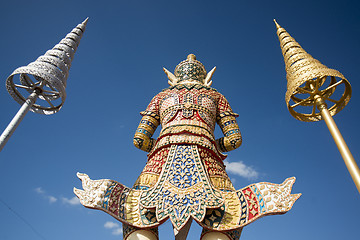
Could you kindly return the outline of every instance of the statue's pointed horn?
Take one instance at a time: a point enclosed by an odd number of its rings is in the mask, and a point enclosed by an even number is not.
[[[175,75],[170,72],[170,71],[163,67],[163,69],[167,76],[169,80],[169,82],[168,80],[169,85],[173,86],[176,85],[177,81],[177,79]]]
[[[216,69],[216,67],[215,67],[209,72],[208,73],[204,81],[204,84],[207,86],[211,86],[212,82],[211,79]]]

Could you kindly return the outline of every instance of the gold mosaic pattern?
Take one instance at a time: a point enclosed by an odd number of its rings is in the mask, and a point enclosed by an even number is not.
[[[153,117],[148,115],[144,115],[141,120],[139,125],[136,131],[133,142],[136,147],[144,151],[149,152],[150,152],[154,144],[155,140],[151,138],[159,124],[158,120]]]
[[[196,144],[201,146],[207,148],[215,153],[222,159],[226,158],[225,157],[224,155],[220,153],[213,142],[207,138],[203,136],[189,135],[170,135],[168,136],[162,137],[161,139],[157,141],[156,146],[156,148],[152,151],[154,151],[161,148],[165,146],[175,145],[183,143]],[[148,153],[151,155],[153,152]]]
[[[206,129],[202,128],[198,126],[186,125],[181,125],[177,124],[176,126],[169,127],[165,129],[161,132],[162,137],[163,136],[171,134],[175,135],[181,133],[185,132],[194,134],[206,137],[207,138],[212,141],[214,141],[215,140],[213,134],[211,133]]]
[[[129,193],[129,194],[126,200],[125,207],[125,212],[126,220],[134,226],[142,226],[141,216],[139,206],[140,200],[141,190],[136,190],[132,189]]]
[[[225,199],[225,214],[221,221],[215,229],[218,230],[226,230],[230,228],[235,229],[239,227],[239,221],[241,213],[241,207],[239,198],[237,196],[236,192],[224,192],[223,195]]]
[[[233,191],[235,190],[231,181],[228,177],[210,177],[211,182],[212,184],[216,189],[229,191]]]
[[[238,125],[236,121],[235,116],[230,115],[219,119],[218,123],[224,135],[225,136],[221,138],[216,140],[216,143],[218,147],[222,152],[226,152],[231,151],[239,147],[241,147],[240,146],[242,142],[242,138]]]
[[[206,171],[214,188],[221,190],[229,191],[233,191],[235,190],[225,170],[225,166],[221,159],[214,157],[214,155],[210,152],[205,149],[201,148],[199,148],[199,153],[203,163]]]
[[[146,173],[142,173],[138,178],[135,183],[133,187],[134,188],[146,186],[147,187],[153,187],[156,183],[158,180],[159,176],[158,174]]]
[[[162,128],[161,135],[169,134],[168,133],[174,129],[171,127],[180,126],[185,126],[198,127],[198,129],[204,129],[207,131],[206,135],[211,136],[210,139],[213,139],[213,131],[209,126],[209,125],[205,123],[198,120],[182,119],[178,119],[180,120],[170,122],[162,125],[164,126]],[[167,130],[170,128],[171,130]],[[198,130],[201,131],[203,130]]]

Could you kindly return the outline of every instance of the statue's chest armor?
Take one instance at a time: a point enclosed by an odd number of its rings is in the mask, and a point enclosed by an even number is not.
[[[212,127],[215,123],[216,113],[216,100],[212,95],[205,92],[197,91],[187,91],[183,91],[171,92],[162,99],[160,103],[160,113],[161,123],[164,125],[171,121],[189,119],[194,120],[198,119],[198,115],[205,122]]]

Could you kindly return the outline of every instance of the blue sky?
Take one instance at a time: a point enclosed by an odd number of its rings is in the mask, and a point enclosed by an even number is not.
[[[171,70],[190,53],[194,53],[208,70],[217,65],[212,86],[225,95],[239,116],[238,121],[243,137],[243,145],[228,155],[229,173],[237,190],[255,182],[267,182],[280,183],[289,176],[298,177],[292,192],[303,194],[290,212],[282,216],[269,216],[252,223],[244,229],[241,239],[249,240],[266,238],[289,239],[357,239],[360,210],[359,195],[324,122],[307,123],[296,120],[289,114],[285,104],[286,81],[284,63],[273,21],[274,17],[302,46],[307,52],[327,66],[339,70],[352,84],[353,97],[347,107],[334,118],[359,165],[360,127],[358,123],[360,99],[359,63],[360,45],[360,4],[355,1],[128,1],[3,1],[0,5],[0,27],[2,34],[0,41],[0,80],[4,82],[0,88],[0,132],[4,129],[20,107],[5,90],[5,79],[18,67],[29,64],[56,44],[79,23],[89,16],[88,25],[71,67],[66,91],[68,96],[61,111],[53,115],[45,116],[29,112],[0,155],[0,239],[8,240],[23,239],[122,239],[121,224],[103,212],[87,209],[78,204],[72,192],[73,187],[81,188],[76,172],[85,172],[93,179],[107,178],[116,180],[131,187],[145,165],[146,154],[132,146],[132,138],[140,119],[139,112],[145,109],[148,103],[155,94],[169,85],[161,67]],[[171,227],[168,223],[160,228],[160,238],[169,239]],[[194,222],[188,239],[199,239],[200,229]]]

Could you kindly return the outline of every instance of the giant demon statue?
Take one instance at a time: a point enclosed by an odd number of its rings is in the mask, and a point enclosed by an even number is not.
[[[74,189],[82,204],[86,207],[98,209],[105,211],[123,223],[124,233],[124,239],[158,239],[158,226],[169,218],[173,225],[176,239],[185,239],[192,219],[204,227],[200,238],[204,240],[212,239],[239,240],[242,227],[265,215],[281,214],[290,210],[295,201],[299,198],[300,194],[291,194],[291,189],[296,178],[288,178],[282,184],[258,183],[250,185],[240,190],[235,190],[226,172],[223,160],[227,157],[222,153],[237,149],[241,144],[241,135],[236,119],[238,115],[234,113],[225,97],[209,85],[212,83],[211,78],[216,68],[207,73],[203,65],[195,59],[195,55],[190,54],[187,59],[181,62],[175,69],[175,75],[164,69],[169,79],[170,87],[162,91],[153,98],[145,111],[141,112],[142,118],[134,137],[134,146],[149,153],[147,162],[145,167],[132,188],[128,188],[118,182],[106,179],[98,180],[92,180],[85,174],[78,173],[78,177],[82,180],[84,190]],[[214,138],[214,129],[217,122],[225,136],[218,139]],[[151,137],[160,124],[162,128],[159,137],[155,139]]]

